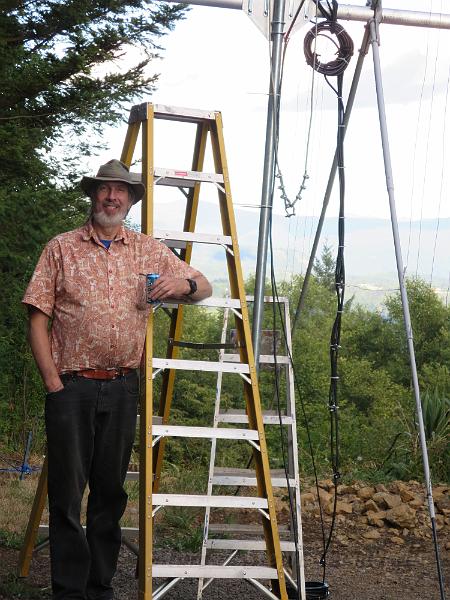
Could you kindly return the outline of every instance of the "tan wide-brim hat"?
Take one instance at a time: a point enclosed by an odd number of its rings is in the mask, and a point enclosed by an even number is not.
[[[130,173],[128,167],[124,163],[117,159],[113,159],[100,167],[96,176],[92,177],[84,176],[81,181],[80,184],[81,189],[89,196],[93,187],[104,181],[114,181],[126,183],[133,188],[135,195],[134,203],[135,203],[142,199],[145,193],[145,187],[140,181],[136,181],[136,176]]]

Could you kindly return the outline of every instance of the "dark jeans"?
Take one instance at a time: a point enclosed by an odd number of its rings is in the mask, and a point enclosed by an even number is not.
[[[135,434],[138,394],[138,376],[133,372],[113,380],[94,380],[69,375],[63,376],[64,390],[47,394],[45,412],[48,449],[48,489],[50,520],[49,525],[52,587],[54,600],[109,600],[113,598],[111,581],[116,569],[121,540],[119,521],[126,507],[127,495],[123,487]],[[89,482],[89,494],[87,512],[86,536],[80,523],[80,510],[83,493]]]

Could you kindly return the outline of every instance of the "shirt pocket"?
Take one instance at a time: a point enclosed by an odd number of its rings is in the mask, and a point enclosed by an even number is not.
[[[61,292],[60,296],[64,299],[64,303],[85,307],[91,303],[94,297],[98,292],[98,282],[93,278],[89,278],[81,275],[77,277],[66,276],[62,282],[61,287]]]

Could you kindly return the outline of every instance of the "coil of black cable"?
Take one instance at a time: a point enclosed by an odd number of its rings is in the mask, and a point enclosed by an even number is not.
[[[336,76],[344,72],[350,61],[354,51],[354,46],[353,41],[350,36],[340,24],[334,21],[326,20],[316,25],[310,30],[307,33],[304,40],[304,52],[307,64],[313,68],[318,72],[326,76]],[[319,60],[319,56],[314,50],[313,46],[315,39],[321,35],[328,37],[324,32],[336,36],[337,44],[337,58],[327,63],[323,63]]]

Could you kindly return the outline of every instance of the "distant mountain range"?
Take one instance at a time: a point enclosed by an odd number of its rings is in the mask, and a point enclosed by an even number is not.
[[[346,277],[348,286],[347,297],[354,294],[357,301],[372,307],[378,306],[386,294],[398,288],[398,282],[391,224],[389,220],[365,218],[347,218],[345,224],[346,235],[345,248]],[[450,269],[450,218],[408,222],[401,221],[399,225],[403,258],[407,276],[418,276],[431,283],[445,300],[448,293]],[[317,224],[317,217],[285,217],[274,214],[272,227],[275,268],[278,280],[290,279],[291,275],[305,272]],[[244,209],[237,207],[235,213],[244,278],[255,272],[259,224],[259,209]],[[194,247],[192,263],[206,274],[212,281],[217,280],[218,288],[223,288],[223,280],[227,278],[224,251],[220,246],[206,246],[202,244]],[[220,233],[222,229],[217,207],[211,202],[201,202],[198,218],[198,231],[205,233]],[[156,209],[158,218],[154,228],[175,230],[182,225],[181,221],[183,209],[175,202],[170,202],[164,210]],[[324,223],[318,254],[327,242],[335,255],[337,246],[337,218],[327,218]],[[180,224],[175,223],[179,216]]]

